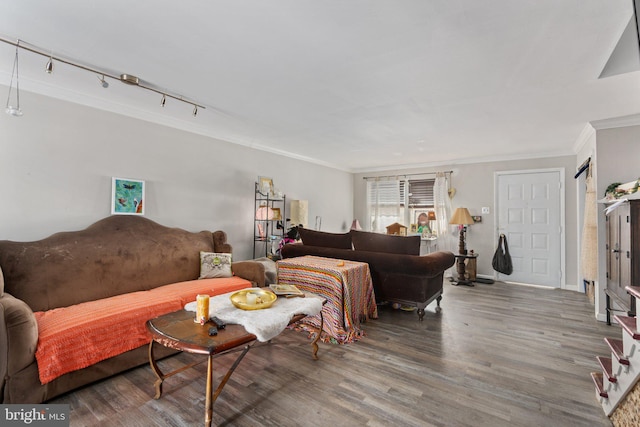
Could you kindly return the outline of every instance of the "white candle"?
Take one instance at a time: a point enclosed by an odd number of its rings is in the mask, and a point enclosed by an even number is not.
[[[257,294],[250,292],[246,294],[246,300],[247,304],[251,305],[255,305],[256,303],[257,298]]]

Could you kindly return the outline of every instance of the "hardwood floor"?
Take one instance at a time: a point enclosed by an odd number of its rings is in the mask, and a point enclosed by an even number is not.
[[[367,335],[358,342],[345,345],[320,344],[319,361],[313,361],[306,333],[287,330],[270,344],[250,351],[232,376],[214,406],[214,424],[225,426],[536,426],[611,426],[596,399],[590,372],[600,369],[594,356],[609,354],[602,337],[620,337],[619,327],[596,321],[586,295],[574,292],[513,285],[498,282],[492,285],[478,284],[474,287],[455,287],[446,282],[441,314],[435,313],[433,304],[427,308],[424,322],[418,322],[416,313],[381,307],[378,320],[371,320],[364,325]],[[167,371],[198,360],[204,362],[166,380],[162,399],[154,400],[153,375],[149,367],[144,366],[57,398],[50,403],[69,403],[71,408],[71,426],[198,426],[204,423],[204,397],[206,365],[203,356],[180,354],[161,361],[161,367]],[[236,357],[232,354],[217,358],[217,382]]]

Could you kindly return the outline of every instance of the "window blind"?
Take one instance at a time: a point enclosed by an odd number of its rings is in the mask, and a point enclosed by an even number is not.
[[[410,208],[429,208],[434,207],[434,190],[435,178],[431,178],[427,179],[408,180],[409,188],[409,192],[408,203]]]
[[[367,188],[367,200],[370,205],[377,205],[382,207],[393,206],[397,207],[401,205],[404,198],[404,182],[394,181],[373,181],[368,183]]]

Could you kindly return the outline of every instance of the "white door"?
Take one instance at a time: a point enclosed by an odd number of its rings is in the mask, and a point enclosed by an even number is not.
[[[564,245],[563,178],[564,174],[562,170],[500,172],[496,173],[496,207],[498,214],[496,244],[500,233],[505,234],[513,264],[513,271],[512,275],[498,274],[498,280],[556,287],[560,287],[564,279]]]

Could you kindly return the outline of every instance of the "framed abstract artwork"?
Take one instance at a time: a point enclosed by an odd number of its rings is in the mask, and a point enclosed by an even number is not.
[[[112,177],[112,184],[111,209],[111,214],[136,215],[144,215],[145,195],[145,182],[140,180]]]

